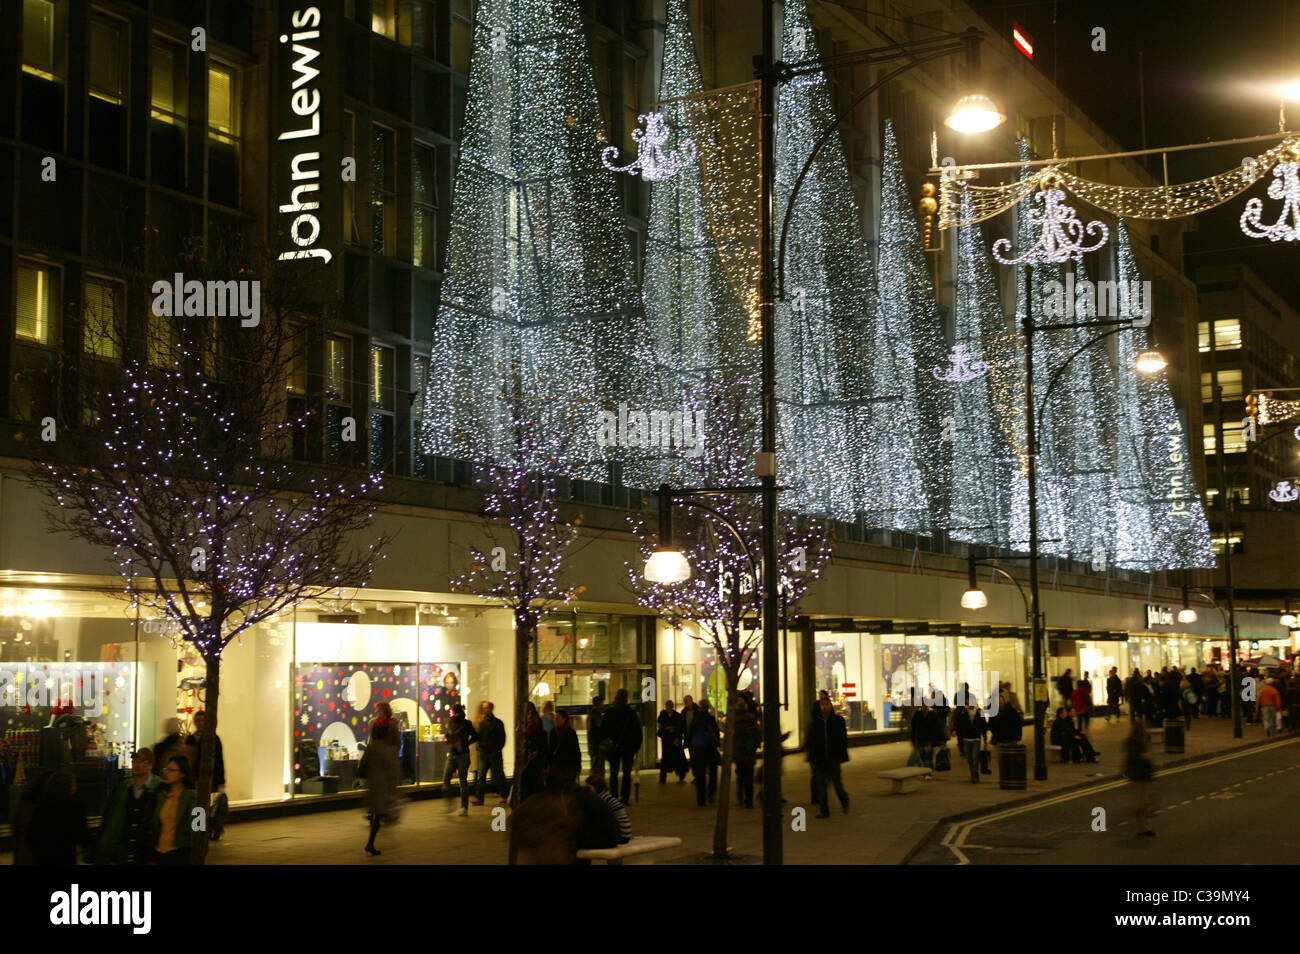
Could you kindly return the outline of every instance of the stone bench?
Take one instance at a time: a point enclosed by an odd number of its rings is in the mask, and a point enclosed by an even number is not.
[[[628,843],[611,848],[579,850],[576,855],[579,859],[602,861],[610,865],[654,865],[653,853],[682,845],[679,837],[653,836],[635,836]]]
[[[932,769],[926,767],[912,766],[881,771],[877,774],[878,778],[888,779],[892,782],[891,794],[900,794],[905,792],[904,786],[906,782],[932,775]]]

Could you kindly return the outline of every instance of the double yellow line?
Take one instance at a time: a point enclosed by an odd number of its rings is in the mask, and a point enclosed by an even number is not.
[[[951,825],[940,844],[946,847],[957,857],[959,866],[969,864],[970,860],[963,850],[971,833],[977,828],[992,822],[1087,796],[1092,796],[1130,784],[1128,779],[1121,779],[1062,794]],[[1299,742],[1300,738],[1292,738],[1254,747],[1194,762],[1174,768],[1157,771],[1155,777],[1165,777],[1268,751]]]

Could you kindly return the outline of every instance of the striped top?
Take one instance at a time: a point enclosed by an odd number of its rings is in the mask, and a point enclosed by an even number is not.
[[[629,815],[623,803],[608,791],[597,793],[605,801],[613,813],[618,823],[621,838],[623,842],[629,841],[632,833],[632,828]]]

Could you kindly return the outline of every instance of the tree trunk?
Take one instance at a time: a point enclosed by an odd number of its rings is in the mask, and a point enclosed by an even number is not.
[[[520,805],[522,777],[525,764],[525,727],[527,719],[529,649],[533,635],[531,620],[516,617],[515,664],[515,753],[510,802],[511,812]],[[509,834],[509,863],[514,864],[516,860],[515,841],[512,830]]]
[[[726,674],[726,699],[727,715],[723,737],[722,763],[717,793],[715,824],[713,838],[713,858],[720,859],[728,857],[728,827],[730,807],[730,793],[735,741],[734,725],[736,714],[736,686],[739,676],[728,667]]]
[[[210,658],[206,658],[205,712],[205,724],[202,739],[197,781],[195,806],[202,810],[203,823],[198,831],[192,831],[190,864],[203,865],[209,841],[208,824],[211,814],[212,781],[215,763],[220,673],[220,654],[215,654]],[[187,821],[193,829],[193,819]]]

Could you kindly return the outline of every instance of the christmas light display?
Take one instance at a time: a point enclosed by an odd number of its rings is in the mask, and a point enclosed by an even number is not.
[[[1293,487],[1290,481],[1284,480],[1278,483],[1275,488],[1269,491],[1268,496],[1277,503],[1286,503],[1293,502],[1300,498],[1300,489]]]
[[[1258,393],[1259,407],[1258,421],[1261,426],[1286,421],[1294,418],[1300,414],[1300,400],[1278,398],[1266,392]],[[1299,433],[1296,439],[1300,439]]]
[[[643,295],[646,314],[670,401],[690,412],[703,412],[705,441],[714,424],[695,402],[696,391],[714,377],[731,378],[752,389],[751,412],[756,420],[761,408],[757,389],[759,350],[746,344],[751,317],[724,262],[724,256],[743,260],[750,243],[719,227],[711,215],[719,190],[706,185],[706,173],[715,171],[719,158],[721,127],[744,126],[747,110],[718,112],[718,105],[710,96],[707,107],[701,104],[702,82],[689,23],[686,0],[671,0],[667,12],[660,91],[665,120],[701,143],[701,164],[684,167],[676,176],[651,183]],[[627,479],[646,488],[680,481],[683,454],[675,454],[633,469]],[[745,451],[750,458],[758,448],[757,444]],[[717,123],[725,115],[733,121]]]
[[[953,385],[935,381],[929,369],[942,363],[948,350],[944,342],[931,278],[891,121],[886,121],[882,158],[882,191],[879,228],[877,318],[870,323],[874,395],[882,402],[872,409],[866,468],[865,487],[871,525],[911,531],[948,525],[948,503],[951,480],[950,459],[943,437],[947,421],[952,417]]]
[[[1023,547],[1027,538],[1027,486],[1021,464],[999,419],[999,408],[1014,402],[1017,393],[1014,383],[1024,372],[1016,363],[1016,339],[1009,333],[984,239],[977,225],[958,230],[954,261],[954,354],[959,348],[972,364],[984,366],[985,372],[969,379],[970,384],[955,388],[953,402],[954,432],[950,443],[952,483],[949,531],[953,538],[999,547]]]
[[[1270,198],[1284,201],[1277,221],[1269,226],[1261,223],[1263,208],[1262,200],[1256,197],[1248,200],[1240,219],[1240,225],[1243,233],[1252,238],[1266,238],[1272,241],[1295,241],[1300,239],[1300,165],[1292,155],[1289,161],[1280,162],[1273,170],[1274,180],[1268,186],[1267,193]]]
[[[692,141],[686,140],[675,150],[665,149],[672,132],[661,113],[652,112],[638,116],[638,122],[646,127],[632,131],[632,137],[638,146],[637,158],[625,166],[615,166],[612,159],[619,152],[616,146],[606,147],[602,152],[602,164],[611,171],[638,174],[647,181],[659,181],[672,178],[685,167],[693,163],[696,157],[696,148]]]
[[[1095,251],[1105,244],[1109,234],[1106,226],[1098,220],[1083,224],[1074,209],[1065,204],[1065,194],[1061,189],[1045,186],[1034,198],[1043,204],[1043,209],[1029,208],[1024,211],[1031,225],[1040,230],[1038,241],[1032,247],[1017,258],[1007,258],[1000,249],[1010,249],[1010,240],[1001,239],[993,244],[993,256],[1000,262],[1008,265],[1080,262],[1084,252]],[[1090,245],[1085,243],[1084,234],[1090,237],[1096,235],[1096,241]]]
[[[988,186],[970,186],[953,173],[960,172],[962,167],[953,167],[951,174],[940,181],[939,210],[939,228],[944,229],[980,222],[998,215],[1023,201],[1045,182],[1053,182],[1056,187],[1096,208],[1115,216],[1130,219],[1169,220],[1195,215],[1232,200],[1250,188],[1257,179],[1279,162],[1286,161],[1300,150],[1300,139],[1290,138],[1229,170],[1201,180],[1164,186],[1129,186],[1092,182],[1070,172],[1067,166],[1079,160],[1064,157],[1007,183]]]
[[[1149,572],[1162,569],[1211,567],[1215,565],[1208,524],[1195,478],[1186,430],[1174,403],[1167,370],[1142,375],[1134,369],[1134,358],[1149,346],[1146,327],[1123,328],[1117,335],[1118,422],[1117,443],[1117,566]],[[1141,279],[1125,222],[1119,221],[1115,246],[1121,319],[1139,320],[1144,310],[1129,290]]]
[[[867,448],[888,446],[897,440],[872,441],[870,431],[882,422],[870,402],[883,394],[897,395],[895,384],[912,371],[911,364],[896,365],[893,354],[874,351],[881,343],[873,326],[873,283],[868,252],[841,142],[836,135],[817,154],[796,196],[786,236],[785,301],[777,301],[775,331],[782,482],[795,481],[792,492],[783,495],[783,504],[807,513],[821,513],[852,521],[864,508],[873,526],[920,526],[926,500],[915,471],[899,485],[890,485],[878,474],[894,463],[905,472],[909,459],[905,450],[894,456],[871,453]],[[777,108],[775,223],[783,222],[796,179],[824,130],[834,122],[835,115],[823,73],[815,70],[780,87]],[[795,67],[820,59],[804,0],[793,0],[785,5],[783,61]],[[891,438],[907,433],[904,421],[889,427]]]
[[[549,467],[573,476],[607,480],[607,463],[642,454],[619,443],[597,446],[599,413],[622,404],[648,410],[662,405],[651,338],[629,268],[630,254],[616,176],[601,164],[598,153],[605,142],[585,30],[576,0],[485,0],[478,6],[463,133],[457,164],[446,272],[433,334],[422,445],[425,452],[500,464],[512,460],[520,414],[548,444]]]
[[[946,368],[934,367],[931,372],[937,380],[953,383],[962,383],[978,379],[988,372],[989,365],[972,354],[970,346],[964,343],[959,343],[952,348],[948,360],[950,365]]]

